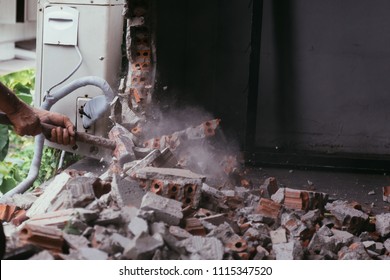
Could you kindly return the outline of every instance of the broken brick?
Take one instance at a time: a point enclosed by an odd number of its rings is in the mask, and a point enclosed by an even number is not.
[[[260,215],[264,217],[265,218],[264,222],[268,224],[272,224],[275,223],[278,218],[280,214],[281,206],[280,204],[269,199],[263,198],[261,198],[258,205],[257,210],[256,208],[255,213]]]
[[[211,232],[210,232],[208,236],[214,236],[220,239],[226,248],[231,251],[238,252],[242,252],[246,250],[247,248],[247,242],[233,231],[232,227],[229,224],[225,223],[220,225]]]
[[[0,222],[9,222],[14,218],[17,213],[19,209],[17,206],[15,206],[4,204],[0,204]]]
[[[287,208],[299,210],[307,210],[305,211],[316,209],[323,209],[328,199],[328,195],[324,193],[314,192],[308,191],[298,190],[287,188],[285,188],[284,195],[284,201],[283,203]]]
[[[300,219],[295,213],[283,213],[281,217],[281,225],[285,227],[288,231],[292,238],[300,238],[301,240],[310,239],[311,235],[311,231],[310,230]]]
[[[136,179],[146,180],[146,184],[145,189],[149,191],[154,192],[163,196],[183,202],[183,206],[191,205],[191,207],[196,208],[199,204],[201,193],[201,187],[202,183],[206,178],[202,175],[196,174],[188,170],[171,168],[164,168],[146,167],[136,171],[133,176]]]
[[[266,179],[263,184],[259,187],[261,196],[267,198],[269,198],[277,192],[279,188],[278,187],[277,182],[275,177],[270,177]]]
[[[387,187],[383,187],[383,201],[388,202],[390,203],[390,186],[385,186]]]
[[[31,224],[27,224],[19,231],[19,237],[22,243],[29,243],[54,252],[62,252],[64,247],[65,243],[61,230],[51,227],[47,227],[36,225]]]
[[[206,231],[203,225],[199,219],[195,218],[187,218],[185,221],[185,230],[191,234],[194,235],[204,236],[206,235]]]

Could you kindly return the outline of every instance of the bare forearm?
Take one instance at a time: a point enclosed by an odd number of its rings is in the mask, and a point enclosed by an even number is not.
[[[18,111],[18,110],[22,104],[22,103],[16,95],[9,89],[0,82],[0,110],[8,115],[13,114]]]

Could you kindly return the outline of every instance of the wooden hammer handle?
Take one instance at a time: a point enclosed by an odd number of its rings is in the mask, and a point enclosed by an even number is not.
[[[77,142],[78,141],[84,143],[95,145],[99,147],[101,147],[113,150],[116,148],[116,142],[102,137],[96,136],[82,132],[75,132],[75,137]],[[57,126],[45,123],[41,123],[42,128],[42,132],[47,139],[51,139],[51,130]],[[13,125],[12,124],[6,114],[2,113],[0,113],[0,124],[11,125]]]

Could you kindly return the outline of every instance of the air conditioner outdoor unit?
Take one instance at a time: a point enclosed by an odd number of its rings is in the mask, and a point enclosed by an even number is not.
[[[114,91],[119,83],[119,73],[121,65],[121,49],[123,30],[123,17],[122,12],[125,0],[96,0],[92,1],[82,0],[77,1],[65,0],[42,0],[38,2],[37,31],[37,65],[35,106],[40,106],[48,92],[54,93],[63,86],[79,78],[87,76],[97,76],[106,80]],[[104,93],[98,88],[93,86],[87,86],[78,89],[60,100],[52,107],[51,111],[59,112],[68,116],[76,126],[78,131],[84,132],[98,136],[106,137],[111,125],[108,115],[99,119],[91,126],[87,128],[83,125],[83,118],[82,109],[86,102]],[[111,151],[91,145],[79,142],[73,147],[67,147],[51,143],[47,141],[47,145],[71,152],[97,158],[106,158],[111,155]]]

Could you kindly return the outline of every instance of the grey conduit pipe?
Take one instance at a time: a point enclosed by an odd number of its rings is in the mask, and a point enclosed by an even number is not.
[[[95,113],[97,118],[102,116],[106,112],[109,107],[109,105],[113,100],[115,96],[109,84],[103,79],[99,77],[92,76],[88,76],[76,80],[63,87],[53,94],[47,95],[44,101],[41,106],[42,109],[49,111],[54,104],[61,99],[74,91],[78,88],[91,85],[100,88],[103,92],[106,100],[105,106],[95,108]],[[16,186],[16,187],[4,194],[0,201],[4,198],[13,196],[14,194],[23,193],[33,184],[36,179],[38,175],[42,157],[44,142],[45,138],[43,134],[35,136],[34,150],[34,154],[32,162],[27,178]]]

